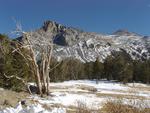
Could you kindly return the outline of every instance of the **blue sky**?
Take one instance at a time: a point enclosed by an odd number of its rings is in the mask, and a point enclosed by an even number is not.
[[[0,33],[8,33],[14,29],[15,29],[15,24],[12,18],[14,18],[19,21],[20,21],[24,30],[29,31],[41,27],[44,21],[47,20],[52,20],[65,25],[74,27],[79,28],[85,31],[88,31],[100,33],[106,33],[110,34],[115,31],[119,29],[128,29],[129,31],[136,32],[143,35],[150,35],[150,0],[0,0]]]

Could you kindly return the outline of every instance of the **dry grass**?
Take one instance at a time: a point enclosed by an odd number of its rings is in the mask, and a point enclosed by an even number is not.
[[[77,102],[78,106],[78,109],[76,109],[76,113],[91,113],[91,109],[90,111],[87,106],[85,106],[87,105],[82,102]]]
[[[18,93],[13,91],[7,90],[0,90],[0,109],[2,109],[6,107],[11,107],[9,106],[15,107],[20,100],[21,102],[21,100],[26,98],[30,95],[28,93],[22,92]]]
[[[150,108],[144,109],[138,108],[128,105],[126,105],[120,102],[109,102],[105,103],[105,104],[102,109],[101,108],[102,113],[150,113]]]
[[[84,85],[80,85],[79,84],[78,89],[86,90],[92,92],[97,92],[97,89],[95,87],[91,86]]]
[[[81,101],[77,101],[77,107],[72,107],[74,106],[70,107],[72,106],[68,107],[71,109],[67,110],[67,113],[99,113],[94,111],[96,110],[89,109],[86,104],[86,103]]]
[[[145,86],[138,84],[140,85],[136,85],[132,84],[134,85],[128,85],[127,83],[127,87],[129,87],[133,90],[138,91],[138,90],[143,91],[150,91],[150,85],[143,85]]]
[[[124,104],[122,100],[118,100],[112,101],[114,100],[110,100],[106,102],[101,109],[95,110],[89,109],[86,104],[86,103],[80,101],[79,100],[78,105],[76,108],[74,107],[71,108],[73,109],[67,110],[67,113],[150,113],[150,108],[134,107],[135,103],[131,104],[133,105],[128,105]],[[141,106],[142,106],[143,102],[141,101],[140,101],[136,103],[136,105]]]
[[[140,100],[145,99],[147,99],[145,97],[133,95],[121,94],[115,94],[101,93],[97,93],[96,95],[99,97],[108,97],[106,98],[111,97],[116,98],[120,98],[133,99],[142,99]]]
[[[53,110],[52,109],[51,105],[45,104],[43,104],[42,107],[47,110],[49,111]]]

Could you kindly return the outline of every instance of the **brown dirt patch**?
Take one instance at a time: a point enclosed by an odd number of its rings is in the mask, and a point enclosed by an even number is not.
[[[20,101],[28,97],[30,95],[28,93],[24,92],[18,92],[20,93],[8,90],[0,90],[0,109],[2,109],[6,107],[11,107],[9,106],[14,107],[15,107],[19,101]]]

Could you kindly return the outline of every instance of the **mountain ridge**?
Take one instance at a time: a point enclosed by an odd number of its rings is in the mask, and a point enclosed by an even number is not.
[[[53,21],[45,21],[42,27],[32,32],[32,39],[30,40],[35,40],[37,37],[40,38],[38,35],[43,34],[45,38],[45,40],[49,41],[49,36],[52,35],[53,37],[53,42],[55,45],[55,47],[53,51],[53,56],[59,60],[71,57],[77,59],[78,59],[83,62],[86,62],[95,61],[97,58],[102,62],[110,55],[115,51],[124,51],[131,56],[131,58],[135,60],[136,59],[140,60],[145,59],[149,59],[150,57],[150,38],[145,36],[139,35],[137,33],[133,33],[126,30],[119,30],[110,35],[104,34],[106,35],[91,32],[87,32],[71,27],[67,27],[61,24],[59,24]],[[24,37],[21,37],[21,39],[23,42]]]

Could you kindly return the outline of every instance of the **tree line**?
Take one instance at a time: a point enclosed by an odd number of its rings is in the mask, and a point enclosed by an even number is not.
[[[83,63],[81,61],[73,59],[72,58],[63,60],[59,66],[54,70],[50,73],[50,77],[52,82],[55,82],[67,80],[89,79],[95,79],[100,80],[98,79],[116,80],[119,82],[127,83],[128,82],[135,82],[150,83],[150,60],[142,61],[136,60],[132,60],[129,56],[129,55],[123,52],[117,52],[112,56],[108,56],[103,63],[101,62],[99,62],[98,57],[95,62],[91,62]],[[56,63],[54,61],[52,65]]]

